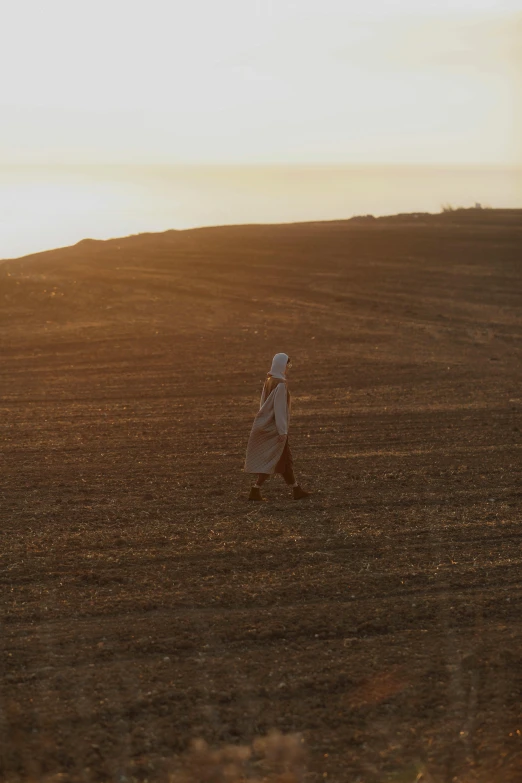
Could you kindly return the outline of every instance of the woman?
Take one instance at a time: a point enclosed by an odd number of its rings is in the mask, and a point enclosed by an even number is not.
[[[245,467],[246,473],[258,473],[257,482],[251,488],[249,501],[262,501],[261,486],[273,473],[281,473],[287,485],[293,487],[293,498],[297,500],[308,497],[310,493],[302,489],[295,480],[292,457],[288,441],[288,430],[290,403],[290,396],[287,386],[287,371],[291,366],[289,357],[284,353],[277,353],[273,359],[271,369],[267,376],[262,392],[259,411],[254,421],[247,448]]]

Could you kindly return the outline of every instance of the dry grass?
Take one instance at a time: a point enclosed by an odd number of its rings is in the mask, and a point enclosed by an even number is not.
[[[182,767],[169,776],[170,783],[241,783],[246,780],[252,783],[299,783],[304,779],[305,763],[304,740],[297,734],[287,735],[274,731],[265,737],[259,738],[248,745],[227,745],[219,749],[211,749],[204,740],[196,740],[184,760]]]

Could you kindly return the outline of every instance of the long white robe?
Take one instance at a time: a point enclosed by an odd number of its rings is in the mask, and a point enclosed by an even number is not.
[[[244,470],[248,473],[262,473],[269,474],[273,473],[284,449],[288,433],[289,417],[288,396],[286,382],[282,381],[265,397],[265,387],[261,396],[260,407],[253,424],[248,443]]]

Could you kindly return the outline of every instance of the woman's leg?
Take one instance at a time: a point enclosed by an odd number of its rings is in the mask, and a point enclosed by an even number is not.
[[[259,473],[256,482],[252,485],[250,490],[249,501],[255,501],[262,502],[263,500],[261,493],[261,488],[265,481],[269,478],[269,474]]]
[[[293,457],[287,440],[282,457],[278,465],[279,471],[282,475],[287,485],[292,487],[294,500],[298,500],[309,497],[310,493],[300,487],[296,480],[293,468]]]
[[[292,464],[288,464],[282,474],[284,480],[287,485],[292,486],[296,486],[297,483],[295,477]]]
[[[286,484],[290,486],[296,486],[296,481],[293,468],[293,459],[288,439],[287,439],[280,459],[275,470],[281,474]]]

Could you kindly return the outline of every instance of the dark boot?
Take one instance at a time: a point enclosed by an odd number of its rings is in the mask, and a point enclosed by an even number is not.
[[[311,493],[303,489],[298,485],[298,486],[293,487],[293,498],[294,500],[298,500],[310,497]]]
[[[264,500],[261,495],[261,492],[260,487],[253,485],[251,488],[248,500],[251,501],[259,502],[263,502]]]

